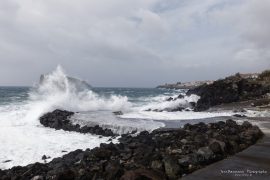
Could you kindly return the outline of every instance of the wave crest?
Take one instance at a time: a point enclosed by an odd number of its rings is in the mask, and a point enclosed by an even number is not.
[[[124,96],[119,96],[113,95],[107,98],[106,97],[102,97],[85,86],[85,82],[80,80],[71,80],[64,72],[60,65],[58,66],[55,71],[49,74],[44,75],[42,82],[30,94],[30,100],[34,102],[40,102],[45,103],[43,106],[47,111],[55,109],[60,108],[72,111],[86,111],[109,110],[113,111],[118,110],[123,110],[127,109],[132,105],[128,102],[128,98]]]

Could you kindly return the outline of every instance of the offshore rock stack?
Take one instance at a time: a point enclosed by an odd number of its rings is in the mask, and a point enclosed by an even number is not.
[[[171,179],[177,179],[196,170],[214,162],[221,160],[242,150],[255,143],[263,134],[257,126],[253,126],[248,122],[244,122],[241,126],[231,119],[225,122],[221,122],[207,124],[201,123],[193,125],[187,124],[182,128],[168,129],[157,129],[150,133],[145,130],[136,136],[126,134],[121,136],[118,144],[102,144],[98,147],[91,150],[77,150],[69,153],[60,158],[55,158],[50,162],[45,164],[37,163],[22,167],[18,166],[8,170],[0,171],[0,179],[6,180],[17,179],[48,180],[46,179],[65,180],[85,180],[92,179],[125,180],[148,179],[158,180]],[[55,128],[70,127],[64,122],[60,122],[66,125],[51,125],[51,114],[40,119],[46,126]],[[62,112],[62,119],[73,114],[66,112]],[[61,113],[59,111],[53,114]]]

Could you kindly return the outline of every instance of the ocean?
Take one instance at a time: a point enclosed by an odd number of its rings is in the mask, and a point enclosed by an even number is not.
[[[189,102],[196,102],[199,97],[195,95],[190,96],[174,101],[165,101],[170,97],[176,98],[180,94],[185,95],[186,90],[175,90],[151,88],[117,88],[97,87],[87,88],[77,87],[81,84],[74,84],[68,80],[67,76],[60,67],[53,72],[46,75],[43,83],[30,87],[0,87],[0,169],[5,169],[20,165],[21,166],[36,162],[45,162],[41,159],[43,155],[51,157],[49,160],[56,157],[60,157],[67,152],[79,149],[93,148],[98,146],[102,143],[109,143],[110,137],[105,137],[88,134],[82,134],[75,132],[69,132],[43,127],[39,122],[39,117],[45,113],[58,109],[62,109],[77,112],[71,119],[73,123],[84,125],[99,125],[110,129],[119,134],[130,132],[135,130],[140,131],[146,130],[151,131],[158,128],[166,126],[166,122],[181,121],[186,122],[191,122],[195,119],[202,119],[216,117],[231,116],[233,112],[193,112],[189,106]],[[189,110],[181,112],[169,112],[165,111],[159,112],[161,110],[177,107],[179,104]],[[116,115],[112,113],[116,111],[121,111],[123,115]],[[112,141],[117,143],[117,138]]]

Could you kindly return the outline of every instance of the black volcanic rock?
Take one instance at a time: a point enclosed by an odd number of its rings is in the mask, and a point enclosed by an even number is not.
[[[115,115],[123,115],[123,112],[121,111],[116,111],[112,113]]]
[[[164,112],[162,111],[171,112],[188,111],[190,111],[195,107],[196,103],[194,102],[189,102],[186,100],[185,99],[185,103],[181,104],[177,104],[179,105],[172,107],[168,107],[161,109],[152,109],[150,108],[144,111]],[[180,94],[180,95],[174,98],[172,97],[167,98],[165,101],[171,102],[176,101],[180,99],[184,100],[185,95]]]
[[[122,135],[118,144],[102,144],[98,147],[91,150],[77,150],[69,153],[60,158],[55,158],[50,162],[45,164],[37,163],[22,167],[14,167],[8,170],[0,171],[0,179],[54,179],[58,180],[65,179],[77,180],[98,179],[120,180],[141,179],[152,179],[156,180],[173,179],[180,179],[184,174],[188,174],[207,165],[227,157],[248,147],[256,142],[263,134],[257,126],[252,126],[249,122],[244,122],[243,125],[237,125],[235,121],[229,120],[227,121],[207,124],[201,123],[193,125],[189,124],[185,125],[184,128],[166,129],[158,129],[150,133],[145,130],[136,136],[132,136],[128,134]]]
[[[195,107],[195,111],[202,111],[207,109],[213,106],[222,104],[248,100],[257,99],[262,98],[266,94],[270,92],[270,87],[269,82],[267,83],[259,79],[249,79],[241,77],[238,73],[234,76],[231,76],[224,79],[219,80],[215,81],[211,84],[205,84],[193,89],[189,90],[187,93],[187,95],[195,94],[201,97],[200,98],[197,103]]]
[[[166,98],[166,101],[173,101],[175,99],[171,97],[170,96],[167,100]]]
[[[39,118],[41,124],[47,127],[53,128],[57,130],[62,129],[66,131],[73,131],[83,133],[88,133],[105,136],[117,136],[109,129],[104,129],[101,127],[97,125],[93,127],[88,126],[84,126],[82,127],[78,124],[75,125],[70,122],[69,118],[73,115],[74,115],[74,112],[64,111],[66,110],[61,110],[57,109],[52,112],[47,113],[43,115],[43,116]]]

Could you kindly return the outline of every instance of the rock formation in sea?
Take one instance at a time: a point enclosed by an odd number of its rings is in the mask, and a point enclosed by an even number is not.
[[[88,133],[105,136],[115,136],[117,135],[113,133],[112,130],[106,128],[104,129],[98,125],[92,127],[88,126],[84,126],[82,127],[78,124],[72,124],[70,120],[69,119],[73,114],[74,116],[74,112],[64,111],[66,110],[61,110],[57,109],[52,112],[47,113],[40,117],[39,119],[41,124],[47,127],[53,128],[57,130],[61,129],[67,131],[73,131],[83,133]]]

